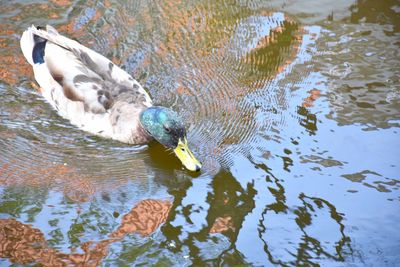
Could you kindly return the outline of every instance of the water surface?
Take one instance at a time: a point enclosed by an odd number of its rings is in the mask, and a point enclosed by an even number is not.
[[[399,55],[400,5],[395,1],[264,1],[100,1],[0,1],[0,241],[0,265],[16,265],[20,264],[112,266],[152,265],[169,266],[231,266],[235,265],[256,266],[395,266],[400,264],[400,237],[397,226],[400,221],[399,167],[400,95]],[[23,30],[32,24],[39,25],[51,24],[61,32],[111,59],[136,78],[150,93],[156,104],[173,107],[186,120],[189,142],[204,167],[200,175],[189,174],[161,145],[131,146],[93,136],[77,129],[59,116],[36,91],[32,71],[19,50],[19,39]]]

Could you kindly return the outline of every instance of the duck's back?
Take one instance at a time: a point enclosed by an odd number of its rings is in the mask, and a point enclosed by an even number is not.
[[[60,115],[69,120],[75,125],[84,130],[94,134],[128,143],[138,144],[147,142],[149,138],[141,129],[139,119],[140,112],[151,105],[151,100],[149,96],[136,80],[105,57],[82,45],[75,41],[61,35],[53,28],[47,25],[47,31],[33,26],[23,33],[21,40],[21,48],[27,60],[33,67],[35,78],[41,88],[40,92],[53,107],[58,111]]]

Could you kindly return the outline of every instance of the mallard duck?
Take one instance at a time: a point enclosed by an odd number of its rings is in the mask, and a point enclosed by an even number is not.
[[[143,144],[156,140],[167,148],[172,149],[185,167],[191,171],[200,171],[201,163],[195,158],[188,146],[185,126],[179,115],[174,111],[168,108],[160,106],[153,106],[151,98],[141,85],[126,72],[103,56],[79,43],[60,34],[52,26],[40,27],[31,26],[23,34],[20,41],[21,49],[26,59],[33,68],[35,78],[40,87],[40,92],[59,114],[81,129],[96,135],[117,140],[129,144]]]

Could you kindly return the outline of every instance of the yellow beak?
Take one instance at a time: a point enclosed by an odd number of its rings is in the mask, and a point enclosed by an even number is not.
[[[175,153],[182,163],[188,170],[193,171],[200,171],[200,170],[202,166],[200,162],[196,159],[190,150],[187,143],[187,139],[186,138],[182,141],[180,138],[177,146],[174,150]]]

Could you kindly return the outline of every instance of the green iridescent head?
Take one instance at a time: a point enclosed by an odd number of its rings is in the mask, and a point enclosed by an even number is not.
[[[177,113],[170,109],[158,106],[152,106],[143,111],[140,115],[140,121],[143,127],[153,138],[166,147],[174,150],[175,153],[186,168],[192,171],[199,171],[201,167],[200,163],[194,156],[188,147],[186,135],[186,130],[183,121]]]

